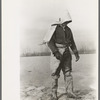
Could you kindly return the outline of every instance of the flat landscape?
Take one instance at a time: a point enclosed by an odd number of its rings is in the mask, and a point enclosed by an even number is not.
[[[20,60],[20,80],[21,100],[50,100],[51,86],[52,81],[51,77],[50,64],[50,56],[35,56],[33,57],[21,57]],[[80,56],[80,60],[77,62],[75,62],[75,58],[73,55],[72,63],[73,73],[72,71],[74,82],[74,91],[76,95],[80,97],[78,100],[97,100],[96,97],[96,91],[97,85],[96,87],[97,79],[97,62],[96,55],[94,54],[81,54]],[[64,80],[62,72],[61,71],[61,75],[59,79],[59,85],[58,94],[59,100],[65,100],[63,95],[65,92],[64,84]],[[75,99],[69,98],[67,99],[69,100],[73,100]]]

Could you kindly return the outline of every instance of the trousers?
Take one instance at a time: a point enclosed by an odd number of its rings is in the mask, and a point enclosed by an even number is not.
[[[51,56],[51,60],[50,58],[51,62],[50,63],[50,67],[52,74],[51,73],[52,79],[52,91],[55,93],[57,93],[58,85],[58,79],[60,76],[60,74],[61,70],[62,70],[64,77],[65,84],[66,92],[72,92],[73,90],[73,78],[71,74],[72,68],[72,57],[70,52],[68,48],[60,48],[58,47],[59,52],[63,55],[63,56],[61,61],[57,59],[56,58],[52,53]]]

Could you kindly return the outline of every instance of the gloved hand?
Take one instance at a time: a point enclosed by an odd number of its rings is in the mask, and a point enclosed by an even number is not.
[[[80,58],[79,54],[77,57],[76,55],[76,63]]]
[[[59,60],[63,59],[62,58],[62,56],[60,52],[58,51],[57,51],[53,53],[55,57]]]
[[[80,55],[79,57],[78,53],[79,52],[75,53],[76,61],[76,62],[80,59]]]

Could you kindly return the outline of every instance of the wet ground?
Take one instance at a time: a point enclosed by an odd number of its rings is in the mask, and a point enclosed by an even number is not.
[[[20,74],[21,92],[21,100],[50,100],[51,92],[51,79],[50,62],[50,57],[48,56],[44,56],[40,57],[21,57],[20,62],[21,65],[20,70]],[[72,61],[73,69],[73,73],[72,71],[74,82],[74,90],[75,94],[79,97],[81,97],[76,100],[96,100],[97,80],[96,82],[97,74],[97,67],[95,54],[88,54],[84,55],[80,55],[80,60],[77,62],[75,62],[75,58],[73,55],[73,63]],[[59,98],[58,100],[66,100],[65,98],[66,96],[64,95],[65,93],[64,83],[62,71],[61,73],[61,77],[59,79],[58,99]],[[77,99],[67,98],[67,100],[75,100]]]

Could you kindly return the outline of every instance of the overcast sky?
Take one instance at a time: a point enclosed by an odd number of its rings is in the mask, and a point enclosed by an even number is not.
[[[84,43],[85,44],[89,46],[96,43],[97,35],[97,24],[98,26],[97,20],[98,14],[97,16],[98,10],[97,12],[98,6],[97,0],[21,0],[20,5],[21,3],[20,12],[20,17],[19,15],[20,21],[20,26],[19,24],[20,30],[20,36],[21,50],[23,50],[27,48],[34,50],[38,50],[39,48],[39,44],[42,42],[43,38],[47,31],[50,24],[54,19],[57,15],[59,13],[60,13],[66,9],[68,9],[68,10],[70,14],[72,19],[72,23],[69,24],[69,26],[72,30],[77,46],[80,47],[80,45]]]

